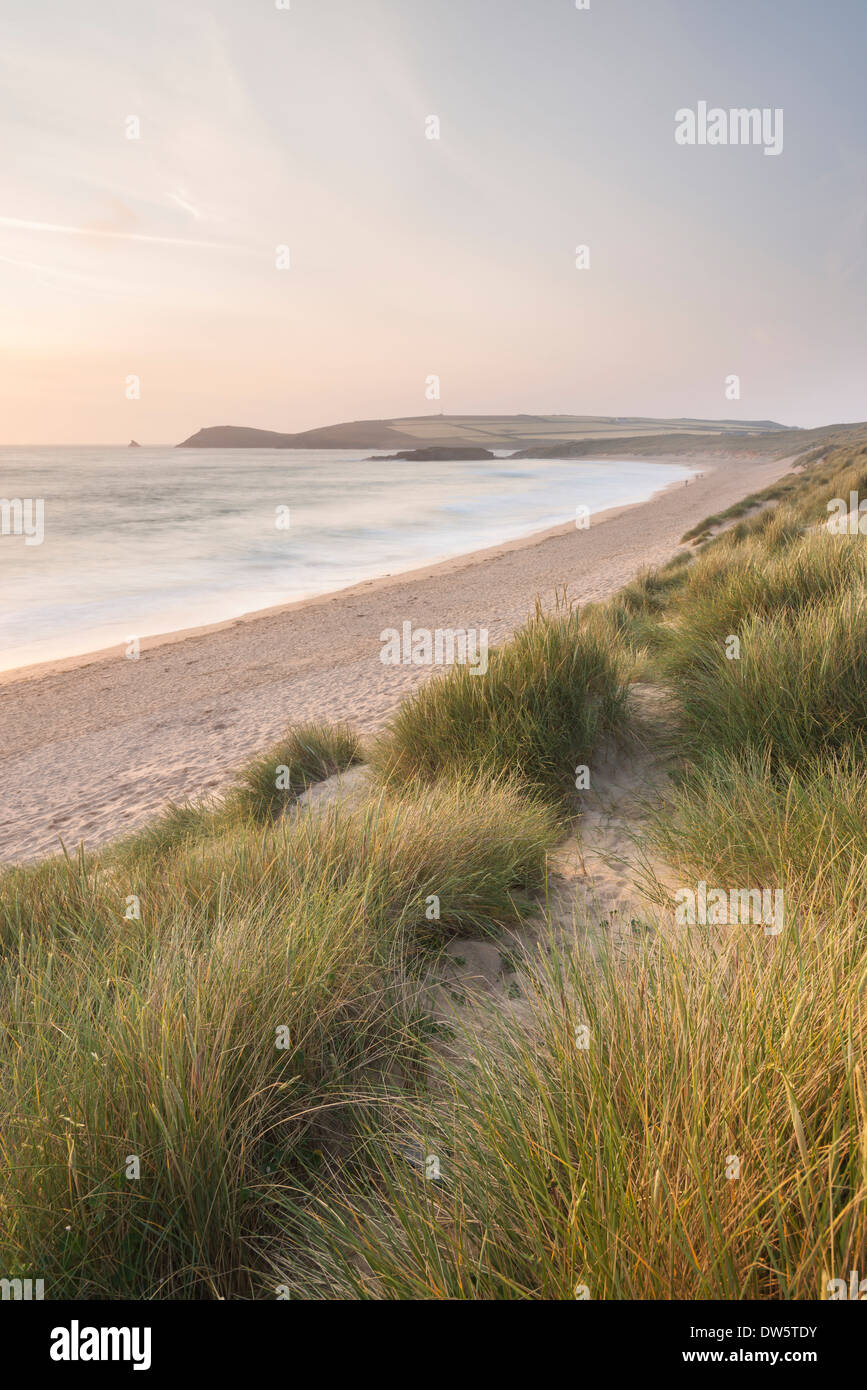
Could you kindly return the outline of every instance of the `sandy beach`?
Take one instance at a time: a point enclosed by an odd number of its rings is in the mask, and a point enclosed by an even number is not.
[[[139,660],[128,660],[122,648],[3,674],[0,683],[0,860],[24,861],[84,842],[89,849],[142,825],[168,803],[219,791],[230,779],[234,769],[300,719],[347,720],[366,733],[380,726],[403,697],[436,669],[382,665],[380,633],[408,621],[424,628],[486,628],[493,645],[526,618],[538,594],[546,604],[566,584],[571,598],[585,602],[610,596],[643,566],[660,564],[676,553],[682,533],[704,518],[787,473],[791,461],[739,455],[679,457],[675,461],[703,471],[703,478],[659,492],[650,502],[599,514],[584,531],[571,524],[427,568],[363,583],[353,588],[207,628],[144,640]]]

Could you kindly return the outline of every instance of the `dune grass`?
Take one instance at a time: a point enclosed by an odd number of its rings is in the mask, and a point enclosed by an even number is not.
[[[818,1299],[826,1280],[859,1265],[867,1241],[864,1136],[867,1131],[867,1092],[857,1019],[867,974],[857,916],[843,906],[829,923],[816,914],[809,897],[796,903],[797,928],[775,945],[759,932],[741,934],[722,951],[708,928],[677,940],[654,935],[625,954],[604,943],[597,953],[560,949],[533,975],[532,1025],[518,1030],[500,1015],[467,1039],[470,1065],[442,1070],[442,1090],[402,1110],[390,1109],[391,1134],[372,1133],[352,1176],[314,1204],[294,1203],[287,1219],[311,1256],[297,1286],[299,1297],[327,1287],[331,1296],[412,1299]],[[440,1180],[426,1182],[401,1159],[405,1136],[415,1136],[439,1162]],[[862,868],[855,903],[863,912],[867,878]]]
[[[689,624],[689,637],[698,642],[705,636],[734,630],[741,617],[783,611],[793,612],[826,596],[838,596],[864,580],[866,571],[863,548],[848,538],[835,537],[825,531],[805,530],[794,518],[781,512],[773,515],[765,527],[755,527],[743,538],[735,530],[725,535],[714,547],[697,556],[687,573],[687,581],[678,596],[677,610],[682,623]]]
[[[452,667],[445,675],[431,680],[400,707],[385,734],[375,743],[370,760],[384,781],[396,786],[453,773],[516,776],[531,792],[565,803],[574,789],[576,766],[587,763],[600,737],[621,731],[626,721],[628,688],[622,657],[609,639],[586,624],[578,611],[561,603],[552,613],[537,607],[535,616],[504,645],[490,652],[488,669],[483,675],[462,664]]]
[[[763,494],[751,494],[717,514],[710,515],[690,529],[681,538],[682,544],[698,540],[702,540],[709,536],[713,528],[722,526],[726,521],[742,518],[752,511],[764,507],[772,500],[772,496],[779,495],[775,488],[770,488]]]
[[[239,815],[248,815],[259,821],[266,821],[280,814],[312,785],[346,770],[361,761],[360,742],[354,731],[346,725],[331,726],[308,722],[291,728],[285,738],[248,764],[239,772],[236,786],[228,799],[228,810]]]
[[[248,826],[168,857],[140,883],[127,866],[125,879],[93,857],[14,874],[4,881],[0,921],[7,950],[0,968],[2,1153],[0,1264],[11,1275],[37,1269],[54,1297],[233,1297],[262,1292],[263,1248],[280,1235],[280,1195],[309,1161],[323,1116],[333,1125],[359,1105],[360,1082],[411,1069],[415,1060],[415,1008],[404,965],[426,938],[471,929],[493,930],[516,919],[527,893],[540,885],[555,824],[551,811],[511,787],[452,783],[394,803],[383,798],[356,814],[299,818],[264,831]],[[439,919],[428,919],[431,894],[441,902]],[[133,894],[139,916],[123,915]],[[135,1156],[141,1176],[126,1175]]]
[[[867,770],[860,747],[853,746],[807,759],[775,776],[770,757],[749,751],[734,757],[717,751],[689,767],[678,781],[676,795],[656,810],[652,826],[653,849],[663,862],[679,864],[694,880],[704,876],[708,882],[739,884],[757,883],[777,887],[793,881],[811,885],[812,902],[832,916],[840,903],[858,902],[860,878],[867,860]]]
[[[867,609],[861,588],[853,593],[815,603],[793,613],[784,609],[770,617],[748,616],[738,627],[733,648],[724,637],[695,646],[678,640],[676,690],[682,707],[684,732],[695,757],[713,749],[734,755],[748,749],[768,754],[773,766],[793,767],[820,751],[833,752],[862,739],[867,731]]]
[[[347,724],[329,725],[310,722],[293,726],[282,740],[241,768],[224,796],[170,805],[148,824],[110,846],[103,855],[118,866],[159,860],[182,846],[190,848],[198,842],[234,830],[245,824],[268,824],[293,806],[300,796],[312,786],[362,762],[360,738]]]
[[[527,962],[522,977],[533,1021],[522,1025],[495,1009],[482,1029],[467,1026],[463,1067],[429,1059],[441,1073],[432,1092],[387,1110],[350,1172],[314,1202],[296,1202],[286,1217],[310,1253],[297,1287],[333,1297],[466,1299],[589,1298],[810,1299],[826,1296],[827,1281],[863,1266],[867,1252],[867,950],[867,832],[865,828],[863,551],[860,543],[805,530],[821,518],[827,495],[840,495],[840,467],[817,485],[809,474],[786,493],[786,513],[759,514],[711,544],[688,567],[642,576],[612,603],[608,620],[621,632],[653,629],[657,678],[667,680],[681,720],[677,735],[688,756],[669,801],[657,807],[652,844],[682,880],[783,887],[787,927],[778,937],[759,928],[673,927],[665,913],[615,949],[609,937],[550,939],[550,954]],[[426,1183],[402,1158],[409,1141],[438,1158],[440,1179]],[[741,638],[741,660],[727,661],[721,640],[734,630]]]

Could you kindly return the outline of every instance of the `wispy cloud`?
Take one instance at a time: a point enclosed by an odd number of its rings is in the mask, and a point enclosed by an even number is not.
[[[118,240],[239,253],[248,253],[249,248],[235,243],[187,238],[170,237],[108,229],[91,226],[81,227],[0,216],[0,226],[42,233],[82,237],[95,237]]]
[[[201,220],[202,214],[188,201],[178,193],[171,192],[166,195],[173,201],[183,210],[187,212],[196,220]]]

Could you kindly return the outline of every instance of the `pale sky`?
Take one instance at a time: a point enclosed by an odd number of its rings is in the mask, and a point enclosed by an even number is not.
[[[0,0],[0,443],[175,443],[205,425],[230,423],[293,431],[350,419],[421,414],[549,412],[764,418],[805,426],[867,418],[866,107],[863,84],[867,5],[861,0],[593,0],[587,12],[570,0],[294,0],[283,10],[271,0],[43,0]],[[674,141],[675,111],[698,105],[784,109],[784,150],[776,159],[755,147],[681,147]],[[441,402],[425,400],[425,379],[440,376]],[[575,269],[575,247],[590,246],[590,269]],[[725,399],[728,375],[740,376],[741,400]],[[141,400],[126,399],[127,377],[140,377]],[[279,245],[290,246],[291,269],[275,267]],[[440,118],[441,139],[425,138],[428,116]],[[138,118],[141,138],[127,139],[128,117]]]

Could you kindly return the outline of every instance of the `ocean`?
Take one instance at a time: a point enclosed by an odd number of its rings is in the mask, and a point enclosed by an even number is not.
[[[393,574],[523,536],[574,519],[579,506],[593,514],[613,506],[644,501],[666,485],[693,476],[687,467],[641,461],[496,459],[490,461],[417,463],[395,460],[366,461],[370,450],[180,450],[169,448],[0,448],[0,670],[86,653],[130,640],[224,620],[264,608],[336,590],[370,578]]]

